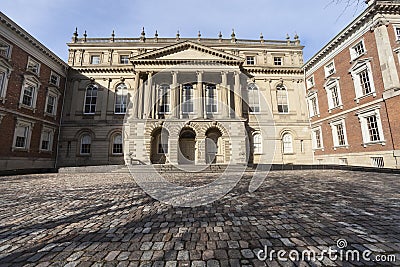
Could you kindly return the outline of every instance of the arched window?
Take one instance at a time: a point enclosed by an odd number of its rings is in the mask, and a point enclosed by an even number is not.
[[[94,114],[96,110],[96,104],[97,100],[98,90],[97,86],[93,84],[89,84],[86,90],[85,102],[84,109],[84,113],[87,114]]]
[[[253,83],[252,83],[248,85],[248,96],[249,102],[248,100],[249,112],[251,113],[255,113],[260,112],[259,93],[258,87]]]
[[[277,89],[277,98],[278,112],[283,113],[288,113],[289,111],[288,99],[288,95],[286,87],[282,84],[279,84],[276,89]]]
[[[217,93],[216,86],[213,84],[207,84],[206,87],[206,112],[209,113],[216,113],[218,105],[217,104]]]
[[[262,137],[260,133],[254,133],[253,136],[253,144],[254,154],[261,154],[262,152]]]
[[[158,94],[159,108],[159,113],[161,114],[165,114],[170,112],[170,86],[166,84],[163,84],[159,86]]]
[[[283,154],[289,154],[293,153],[293,142],[292,135],[289,133],[285,133],[282,138],[283,146]]]
[[[119,134],[115,134],[112,138],[112,154],[122,154],[123,152],[123,148],[122,135],[118,133]]]
[[[193,112],[193,85],[189,84],[184,84],[186,85],[183,85],[182,104],[182,113],[189,113]]]
[[[128,101],[128,93],[127,86],[124,84],[126,83],[120,83],[117,87],[115,93],[115,107],[114,112],[117,114],[125,114],[126,112]]]
[[[91,136],[87,134],[86,134],[81,137],[80,154],[90,154],[91,150]]]

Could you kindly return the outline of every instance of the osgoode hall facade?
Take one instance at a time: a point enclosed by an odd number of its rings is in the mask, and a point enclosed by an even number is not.
[[[228,164],[256,166],[273,164],[280,165],[350,165],[386,168],[398,168],[400,123],[399,100],[400,1],[377,1],[367,1],[366,10],[307,62],[303,62],[303,47],[297,35],[281,40],[266,40],[262,35],[252,40],[238,39],[234,31],[228,36],[219,35],[214,38],[204,38],[200,32],[193,38],[182,38],[178,32],[174,38],[161,38],[157,32],[150,34],[143,29],[137,38],[120,38],[113,33],[104,38],[91,38],[85,33],[75,31],[68,45],[68,63],[64,62],[6,16],[0,12],[1,29],[0,48],[0,127],[1,131],[0,170],[52,168],[75,166],[131,164],[184,165]]]

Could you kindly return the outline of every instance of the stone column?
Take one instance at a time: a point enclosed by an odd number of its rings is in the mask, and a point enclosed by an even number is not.
[[[242,118],[242,99],[240,81],[240,71],[239,73],[238,71],[234,73],[235,77],[234,93],[235,93],[234,97],[235,109],[235,113],[236,117],[241,118]]]
[[[135,74],[135,78],[133,91],[132,100],[132,118],[138,118],[138,106],[139,82],[140,76],[139,72],[136,72]]]
[[[139,77],[138,94],[138,103],[137,110],[138,108],[137,118],[142,119],[143,117],[143,95],[144,91],[143,78],[140,78],[140,74]]]
[[[170,99],[170,111],[173,118],[179,118],[179,106],[178,108],[179,102],[179,91],[178,87],[177,76],[178,72],[177,71],[173,71],[171,72],[172,76],[172,85]]]
[[[229,118],[229,103],[228,99],[229,93],[228,95],[227,80],[227,73],[226,71],[222,71],[221,74],[222,83],[221,98],[222,117],[225,118]]]
[[[201,71],[197,71],[197,85],[195,99],[196,97],[196,107],[195,109],[198,116],[200,118],[206,117],[206,113],[204,110],[204,99],[202,98],[203,84],[202,79],[203,81],[203,72]]]
[[[150,103],[151,98],[152,82],[152,77],[153,73],[151,72],[150,71],[148,75],[147,86],[145,87],[144,94],[144,102],[143,109],[144,107],[143,114],[144,118],[148,119],[147,118],[150,116],[151,110],[151,106],[150,108],[151,102]]]

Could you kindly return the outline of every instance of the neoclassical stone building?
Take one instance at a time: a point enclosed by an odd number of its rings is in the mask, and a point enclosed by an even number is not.
[[[65,100],[60,143],[59,162],[61,166],[73,166],[111,164],[143,162],[149,164],[194,164],[199,165],[208,163],[227,164],[313,164],[313,157],[302,70],[303,61],[302,50],[298,36],[293,40],[275,41],[264,40],[262,36],[257,40],[237,40],[234,32],[226,40],[221,34],[215,39],[203,38],[198,33],[198,38],[181,38],[178,32],[176,38],[159,38],[157,32],[153,38],[147,38],[143,29],[140,38],[116,38],[113,32],[110,38],[88,38],[86,32],[81,39],[76,31],[69,46],[68,64],[71,68]]]

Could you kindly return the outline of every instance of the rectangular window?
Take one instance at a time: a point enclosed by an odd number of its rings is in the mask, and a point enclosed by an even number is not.
[[[50,78],[50,84],[57,86],[59,86],[60,78],[60,76],[58,75],[53,72],[52,71]]]
[[[159,113],[162,114],[166,114],[170,112],[170,86],[168,85],[161,85],[159,88],[159,92],[158,101],[160,101],[159,109]]]
[[[277,66],[282,66],[283,64],[283,58],[281,57],[274,57],[274,65]]]
[[[395,27],[396,40],[399,41],[400,41],[400,27]]]
[[[315,149],[316,147],[317,149],[322,148],[321,135],[321,130],[319,129],[315,130],[314,131],[315,145]]]
[[[341,146],[345,146],[346,144],[346,140],[344,131],[343,124],[340,123],[335,126],[336,127],[336,131],[338,140],[338,145]]]
[[[370,141],[372,142],[376,141],[380,141],[380,136],[379,132],[378,123],[376,115],[374,115],[366,117],[367,124],[369,135]]]
[[[287,113],[289,112],[288,105],[288,97],[286,88],[284,88],[283,86],[277,88],[277,102],[278,112],[281,113]]]
[[[183,88],[183,93],[182,98],[183,96],[182,107],[182,112],[185,113],[189,113],[193,112],[193,86],[191,85],[184,85]]]
[[[365,52],[364,43],[365,42],[361,41],[359,42],[354,46],[350,49],[351,57],[351,59],[354,59],[364,54]]]
[[[214,85],[207,85],[206,88],[206,112],[209,113],[216,113],[217,111],[217,102],[218,104],[217,97],[217,93],[216,86]]]
[[[315,86],[315,83],[314,76],[311,76],[311,77],[307,79],[307,88],[311,88]]]
[[[128,103],[128,93],[127,88],[124,83],[123,86],[121,83],[116,90],[115,97],[115,111],[114,109],[115,114],[125,114],[126,112],[127,107]]]
[[[325,76],[327,77],[335,73],[336,72],[334,62],[332,62],[328,64],[325,67]]]
[[[260,108],[259,91],[257,86],[253,83],[248,86],[249,108],[249,112],[252,113],[256,113],[260,112]]]
[[[0,97],[2,97],[4,88],[3,88],[5,83],[6,73],[0,70]]]
[[[46,113],[54,115],[55,113],[55,107],[56,101],[56,97],[52,95],[48,95],[47,100]]]
[[[347,158],[339,158],[339,165],[346,165],[347,166],[348,165],[348,161]]]
[[[333,106],[334,108],[339,106],[340,104],[340,100],[337,86],[334,86],[330,88],[332,100]]]
[[[90,62],[90,63],[94,65],[99,64],[100,64],[100,56],[98,55],[93,55],[92,57],[91,55]]]
[[[129,64],[129,56],[127,55],[121,55],[120,58],[120,64]]]
[[[28,61],[27,70],[35,74],[39,75],[40,69],[40,64],[31,58],[29,58]]]
[[[15,148],[27,148],[27,142],[29,130],[29,126],[17,126],[15,134],[16,134],[15,144]]]
[[[41,150],[51,151],[52,132],[47,130],[42,132],[41,146]]]
[[[255,65],[255,57],[253,56],[247,56],[246,59],[246,64],[249,65]]]
[[[27,106],[32,107],[33,105],[33,99],[35,91],[35,87],[31,85],[27,84],[24,88],[23,93],[22,104],[26,105]]]
[[[311,107],[311,112],[310,117],[312,117],[318,115],[319,113],[317,98],[316,96],[315,96],[310,99]]]
[[[9,58],[10,56],[11,46],[1,41],[0,42],[0,56],[2,56],[6,58]]]
[[[262,138],[261,134],[257,133],[253,135],[253,144],[254,154],[261,154],[262,152]]]
[[[379,168],[384,168],[384,158],[382,157],[371,157],[371,163],[372,167]]]
[[[358,74],[359,76],[360,82],[362,90],[362,94],[365,95],[372,93],[372,90],[370,81],[369,74],[367,69],[366,69],[362,71]]]

